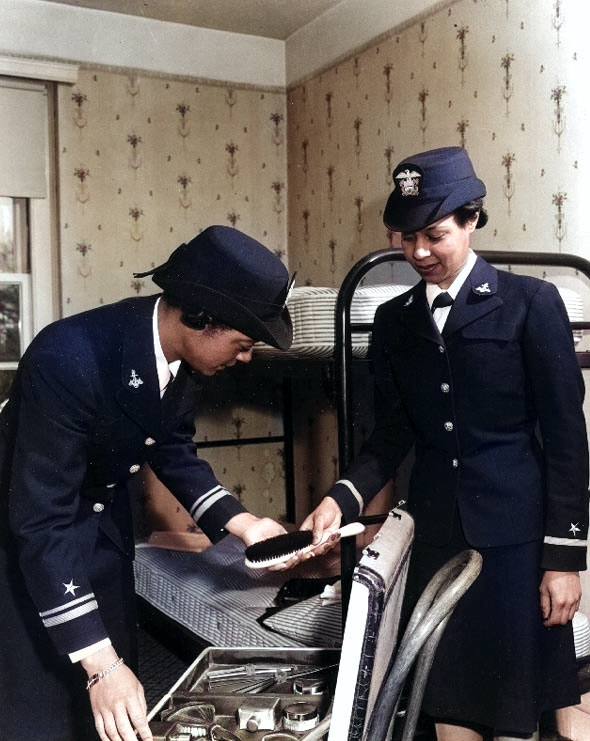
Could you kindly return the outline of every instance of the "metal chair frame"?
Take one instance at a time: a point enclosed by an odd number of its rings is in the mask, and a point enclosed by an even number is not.
[[[407,627],[397,649],[392,653],[386,673],[378,692],[372,711],[365,724],[362,741],[389,741],[395,729],[396,714],[404,686],[411,669],[415,664],[415,671],[409,695],[405,716],[401,719],[404,725],[400,741],[411,741],[415,733],[425,686],[438,644],[449,620],[458,602],[478,576],[482,566],[482,556],[476,551],[471,549],[462,552],[447,562],[431,579],[415,607]],[[317,726],[302,737],[299,741],[321,741],[330,728],[331,714],[328,714]]]

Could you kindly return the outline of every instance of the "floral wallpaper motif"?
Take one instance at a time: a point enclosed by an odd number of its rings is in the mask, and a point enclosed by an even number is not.
[[[507,153],[502,158],[502,164],[505,170],[504,183],[504,194],[508,204],[507,209],[507,213],[510,217],[511,212],[510,203],[514,193],[514,184],[512,174],[512,168],[515,158],[515,153]]]
[[[465,26],[458,29],[456,36],[459,41],[458,67],[461,77],[461,85],[463,85],[465,77],[464,73],[468,63],[468,58],[466,40],[469,28]]]
[[[514,91],[512,69],[515,58],[514,54],[510,53],[502,57],[501,64],[502,69],[504,70],[502,84],[502,94],[506,104],[506,116],[509,117],[509,103]]]
[[[60,188],[62,279],[64,314],[69,314],[133,294],[150,294],[157,290],[150,280],[137,282],[132,274],[162,262],[174,248],[212,223],[229,224],[248,232],[287,261],[286,94],[284,90],[227,87],[188,80],[106,69],[83,68],[75,87],[60,86],[59,94]]]
[[[84,109],[84,105],[87,99],[87,96],[77,91],[72,94],[72,100],[75,104],[73,116],[73,120],[75,125],[80,128],[84,128],[87,123],[87,118]]]
[[[558,152],[561,151],[561,137],[565,130],[565,117],[563,112],[564,108],[564,97],[566,93],[566,86],[562,85],[555,88],[551,91],[551,98],[554,103],[554,118],[553,129],[556,136],[558,144],[557,145]]]
[[[587,53],[578,27],[583,23],[581,5],[573,0],[463,0],[438,4],[437,10],[391,31],[326,70],[288,89],[289,180],[288,184],[289,254],[291,267],[299,271],[299,282],[338,287],[351,265],[368,252],[388,245],[381,217],[391,186],[391,170],[402,157],[426,149],[449,145],[465,146],[488,189],[489,227],[478,233],[476,246],[487,249],[542,250],[583,254],[585,241],[583,176],[590,158],[586,132],[588,105],[579,59]]]
[[[86,203],[89,198],[89,192],[87,179],[90,175],[90,171],[82,165],[81,167],[74,169],[74,176],[77,178],[79,182],[76,188],[76,192],[75,196],[77,201],[82,204]]]

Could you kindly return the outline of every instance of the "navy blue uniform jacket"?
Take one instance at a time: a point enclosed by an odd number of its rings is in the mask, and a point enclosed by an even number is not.
[[[134,554],[133,531],[126,484],[146,461],[213,541],[219,539],[228,520],[244,507],[219,484],[208,464],[197,456],[193,436],[198,387],[189,370],[183,366],[161,402],[153,346],[152,319],[156,297],[133,298],[61,320],[45,328],[33,341],[21,362],[8,404],[0,417],[0,545],[10,553],[17,551],[22,579],[59,654],[71,653],[107,637],[89,574],[90,560],[101,557],[93,548],[100,530],[129,559]]]
[[[565,308],[556,288],[546,281],[499,271],[479,257],[452,307],[441,336],[433,320],[426,299],[424,281],[379,308],[375,318],[372,348],[375,374],[375,430],[340,481],[328,493],[337,500],[347,520],[358,517],[360,498],[364,506],[384,486],[415,443],[415,463],[411,475],[408,508],[415,519],[417,539],[435,545],[449,542],[455,515],[459,515],[467,541],[476,549],[544,540],[543,568],[562,570],[586,569],[586,541],[588,526],[588,456],[586,427],[582,408],[584,389]]]

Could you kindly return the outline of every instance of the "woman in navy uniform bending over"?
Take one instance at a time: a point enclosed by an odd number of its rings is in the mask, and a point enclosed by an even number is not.
[[[198,379],[251,359],[254,341],[261,340],[283,350],[291,345],[292,327],[286,303],[290,277],[278,257],[254,239],[228,226],[212,226],[175,250],[166,263],[137,277],[151,275],[163,294],[128,299],[55,322],[36,336],[20,363],[9,399],[0,417],[0,740],[5,741],[85,741],[98,738],[113,741],[151,741],[143,690],[136,677],[135,600],[132,563],[134,548],[132,520],[127,484],[146,462],[214,543],[229,532],[248,544],[285,532],[283,527],[269,518],[256,518],[219,482],[208,464],[197,455],[194,439]]]
[[[387,228],[400,233],[403,254],[422,279],[411,290],[379,307],[375,319],[372,350],[375,382],[375,422],[373,432],[342,478],[301,526],[315,531],[315,543],[337,528],[341,520],[353,521],[391,477],[414,445],[415,457],[409,488],[408,509],[415,521],[415,541],[408,575],[406,611],[412,606],[430,578],[450,557],[467,548],[477,549],[484,559],[481,574],[457,606],[440,642],[424,696],[423,709],[435,721],[438,741],[478,741],[491,735],[528,738],[535,732],[541,712],[580,702],[571,621],[581,599],[579,571],[585,569],[588,520],[588,449],[583,408],[584,385],[575,355],[571,328],[560,294],[550,282],[495,269],[470,249],[471,234],[488,222],[482,201],[486,191],[464,149],[452,147],[420,153],[402,160],[393,173],[395,186],[383,214]],[[315,550],[320,553],[332,545],[329,539]]]

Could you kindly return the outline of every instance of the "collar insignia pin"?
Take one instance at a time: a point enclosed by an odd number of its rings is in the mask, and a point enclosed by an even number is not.
[[[491,293],[491,290],[488,282],[486,282],[474,288],[474,291],[478,293],[479,294],[486,294]]]
[[[414,301],[414,297],[415,296],[411,295],[410,296],[407,300],[404,305],[404,308],[406,308],[410,306],[413,302]]]
[[[131,386],[135,389],[139,388],[139,386],[143,384],[143,380],[137,375],[135,370],[133,369],[131,372],[131,376],[129,382],[129,386]]]

